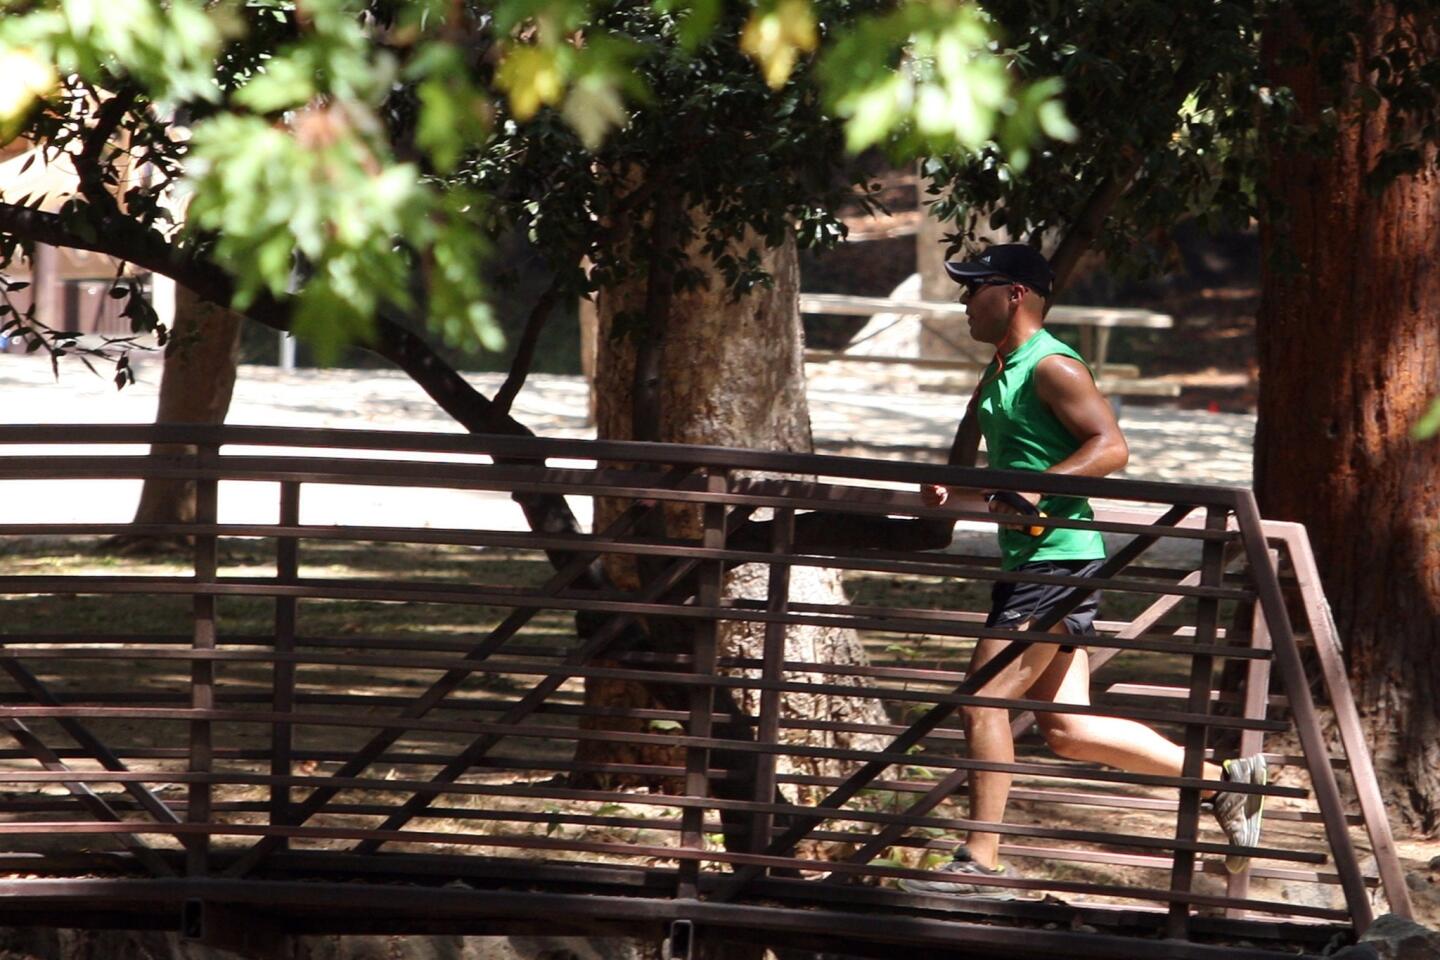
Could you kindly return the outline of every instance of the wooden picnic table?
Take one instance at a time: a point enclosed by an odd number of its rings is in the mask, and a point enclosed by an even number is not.
[[[1117,327],[1167,329],[1174,326],[1171,315],[1141,309],[1062,305],[1052,306],[1046,317],[1046,323],[1080,327],[1080,353],[1099,377],[1106,365],[1111,331]],[[918,315],[922,318],[964,316],[967,310],[961,303],[948,301],[908,300],[835,294],[801,293],[799,299],[801,313],[864,316],[885,313],[904,315]]]

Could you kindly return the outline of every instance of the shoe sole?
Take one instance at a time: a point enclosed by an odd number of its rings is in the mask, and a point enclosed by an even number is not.
[[[1265,799],[1264,795],[1251,795],[1247,798],[1246,811],[1246,846],[1258,846]],[[1251,858],[1247,856],[1228,855],[1226,859],[1226,869],[1232,874],[1243,872],[1249,865]],[[1268,786],[1268,767],[1262,756],[1252,776],[1252,783],[1261,786]],[[1258,775],[1258,784],[1253,778]],[[1254,802],[1254,810],[1249,809]]]

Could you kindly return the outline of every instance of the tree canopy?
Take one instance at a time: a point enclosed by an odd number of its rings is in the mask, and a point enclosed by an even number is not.
[[[943,194],[936,211],[961,225],[960,237],[972,236],[984,219],[1021,237],[1051,230],[1058,234],[1057,272],[1066,273],[1084,248],[1104,252],[1113,264],[1147,273],[1161,267],[1163,245],[1171,227],[1192,218],[1213,229],[1247,227],[1253,220],[1286,215],[1263,191],[1261,170],[1291,150],[1322,154],[1334,141],[1346,101],[1392,112],[1387,149],[1367,178],[1373,189],[1422,166],[1423,144],[1440,142],[1440,65],[1418,57],[1404,42],[1405,26],[1396,22],[1388,45],[1368,51],[1357,43],[1368,5],[1335,0],[1225,0],[1177,5],[1149,0],[1055,4],[1038,0],[993,0],[984,4],[1007,42],[1006,52],[1020,80],[1054,77],[1064,82],[1063,109],[1083,135],[1070,143],[1048,143],[1018,177],[990,144],[973,153],[932,158],[928,166]],[[1297,116],[1294,91],[1269,76],[1262,61],[1262,38],[1267,26],[1280,14],[1294,15],[1320,39],[1314,52],[1288,48],[1281,55],[1290,62],[1313,62],[1320,79],[1334,87],[1335,104],[1316,119]],[[1346,83],[1342,72],[1358,60],[1369,80],[1365,84]]]
[[[515,227],[528,231],[570,290],[586,288],[579,259],[590,256],[598,283],[649,264],[603,228],[621,204],[642,215],[660,190],[633,188],[641,172],[704,212],[704,224],[685,222],[679,240],[698,230],[735,291],[765,280],[753,261],[724,259],[722,238],[747,229],[772,242],[790,230],[807,244],[833,242],[843,230],[830,211],[853,188],[843,177],[844,153],[880,144],[899,159],[942,150],[1003,150],[1019,165],[1038,135],[1071,136],[1051,78],[1018,83],[989,14],[963,3],[780,0],[776,2],[508,0],[496,3],[323,0],[200,3],[195,0],[8,0],[0,27],[0,59],[13,83],[0,107],[0,137],[24,137],[50,159],[66,155],[76,166],[79,188],[48,221],[37,198],[9,198],[0,208],[1,256],[8,261],[21,241],[66,239],[126,258],[156,250],[218,268],[229,279],[234,306],[247,311],[261,300],[287,302],[288,325],[326,348],[373,335],[373,317],[385,309],[420,318],[449,342],[501,346],[479,267],[496,236]],[[680,264],[677,279],[696,281]]]

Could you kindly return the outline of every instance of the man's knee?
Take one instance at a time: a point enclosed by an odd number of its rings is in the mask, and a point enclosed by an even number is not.
[[[966,706],[961,709],[962,718],[966,732],[983,727],[992,727],[998,724],[1008,726],[1008,711],[999,708],[989,707]]]
[[[1082,718],[1066,715],[1049,714],[1037,716],[1037,723],[1050,750],[1058,756],[1067,759],[1084,760],[1089,758],[1089,743]]]

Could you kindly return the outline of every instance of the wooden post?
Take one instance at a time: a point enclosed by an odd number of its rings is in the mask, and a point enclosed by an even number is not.
[[[1348,681],[1338,632],[1320,584],[1318,569],[1303,524],[1266,523],[1267,535],[1272,527],[1281,529],[1298,583],[1312,640],[1348,763],[1358,802],[1375,857],[1382,885],[1391,913],[1413,920],[1413,907],[1391,830],[1385,803],[1378,784],[1368,743]]]
[[[53,329],[60,330],[65,328],[63,293],[63,280],[61,276],[59,250],[53,246],[37,243],[34,248],[31,281],[35,320]]]

